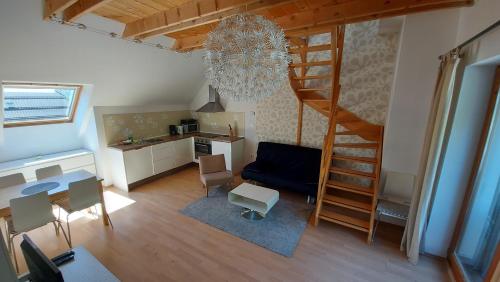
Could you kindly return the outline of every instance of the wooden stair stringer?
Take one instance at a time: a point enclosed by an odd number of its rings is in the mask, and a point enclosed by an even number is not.
[[[331,29],[331,45],[325,44],[318,46],[308,46],[308,38],[289,38],[296,47],[291,48],[290,53],[300,55],[300,62],[289,64],[289,75],[290,85],[299,103],[299,121],[298,132],[301,131],[303,104],[307,105],[324,116],[328,118],[328,126],[323,145],[317,196],[317,202],[313,217],[313,224],[317,225],[320,219],[368,233],[368,242],[371,242],[381,165],[381,155],[383,135],[383,127],[364,120],[355,114],[338,105],[340,93],[340,71],[342,60],[345,26],[341,25]],[[349,150],[375,150],[376,157],[367,157],[341,156],[335,158],[334,150],[336,146],[349,148]],[[339,160],[373,166],[372,173],[367,173],[353,169],[345,169],[334,166],[333,162]],[[339,174],[364,179],[370,183],[367,187],[329,179],[332,175]],[[369,142],[359,144],[336,144],[335,139],[337,135],[343,135],[358,136]],[[307,52],[326,51],[331,50],[331,59],[317,62],[307,62]],[[316,66],[331,66],[331,77],[324,75],[307,75],[308,68]],[[308,79],[331,79],[331,87],[326,88],[306,87]],[[321,95],[326,90],[331,90],[331,97],[325,97]],[[297,133],[297,144],[300,144],[300,133]],[[344,131],[338,131],[337,124],[343,127]],[[298,68],[300,72],[300,77],[297,73]]]

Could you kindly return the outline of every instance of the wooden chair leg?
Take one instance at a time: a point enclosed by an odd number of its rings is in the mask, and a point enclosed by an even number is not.
[[[206,197],[208,197],[208,186],[206,185],[204,185],[204,187],[206,190]]]

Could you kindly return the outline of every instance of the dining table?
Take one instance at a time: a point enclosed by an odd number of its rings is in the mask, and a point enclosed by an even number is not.
[[[95,177],[98,183],[102,213],[102,220],[104,225],[109,225],[103,193],[102,179],[96,177],[96,175],[82,169],[76,171],[65,173],[61,175],[50,177],[40,180],[29,182],[23,184],[7,187],[0,189],[0,218],[11,216],[10,205],[10,200],[43,191],[48,191],[49,199],[52,202],[69,197],[69,184],[75,182],[93,177]]]

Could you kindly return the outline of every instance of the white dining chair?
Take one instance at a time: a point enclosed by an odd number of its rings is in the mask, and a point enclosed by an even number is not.
[[[17,173],[9,175],[1,177],[0,178],[0,189],[18,185],[26,183],[26,181],[23,174],[21,173]]]
[[[57,205],[67,213],[66,218],[67,227],[69,240],[69,244],[72,245],[69,217],[72,213],[86,209],[94,207],[95,209],[97,204],[101,204],[101,197],[99,191],[99,183],[95,176],[90,178],[70,183],[69,182],[68,189],[69,198],[62,199],[53,203]],[[106,213],[107,218],[112,228],[113,228],[113,225],[108,214]],[[61,216],[59,209],[59,221]],[[97,215],[97,208],[96,213]]]
[[[26,183],[26,181],[23,174],[21,173],[17,173],[9,175],[1,177],[0,178],[0,189],[6,188]],[[7,232],[8,228],[6,218],[3,218],[5,223],[5,232]],[[8,238],[9,234],[6,234],[6,238]]]
[[[70,242],[59,220],[54,215],[52,211],[52,206],[49,200],[48,191],[43,192],[10,200],[11,217],[7,218],[9,251],[10,251],[14,259],[16,270],[19,271],[18,266],[17,259],[14,247],[14,238],[18,235],[38,228],[50,223],[53,223],[57,235],[59,235],[59,227],[60,227],[67,242],[71,249]]]
[[[37,180],[40,180],[55,176],[58,176],[63,174],[63,172],[60,166],[61,165],[55,165],[51,166],[38,169],[35,171]]]

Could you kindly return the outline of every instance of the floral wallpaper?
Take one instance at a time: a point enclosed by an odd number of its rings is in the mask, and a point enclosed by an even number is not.
[[[378,124],[385,124],[386,115],[393,78],[399,37],[399,33],[385,34],[378,34],[378,21],[373,21],[347,25],[346,30],[341,78],[341,86],[340,105],[353,112],[367,121]],[[280,91],[274,95],[261,101],[257,106],[256,123],[257,135],[260,141],[272,141],[292,144],[296,143],[297,113],[297,100],[290,86],[287,82]],[[321,148],[327,125],[327,118],[305,105],[303,119],[302,144],[306,146]],[[310,67],[306,75],[326,74],[331,72],[331,67],[327,66]],[[310,45],[319,45],[329,41],[329,34],[315,35],[309,39]],[[309,53],[308,60],[330,60],[330,52],[321,52]],[[308,87],[328,87],[331,83],[330,79],[310,81]],[[329,91],[325,91],[322,95],[329,95]]]
[[[256,122],[256,133],[259,141],[268,141],[280,143],[292,144],[296,144],[296,136],[298,112],[297,111],[297,100],[289,84],[285,84],[280,91],[262,101],[257,105]],[[302,142],[302,146],[321,148],[328,123],[328,119],[308,106],[304,105],[303,119]]]

